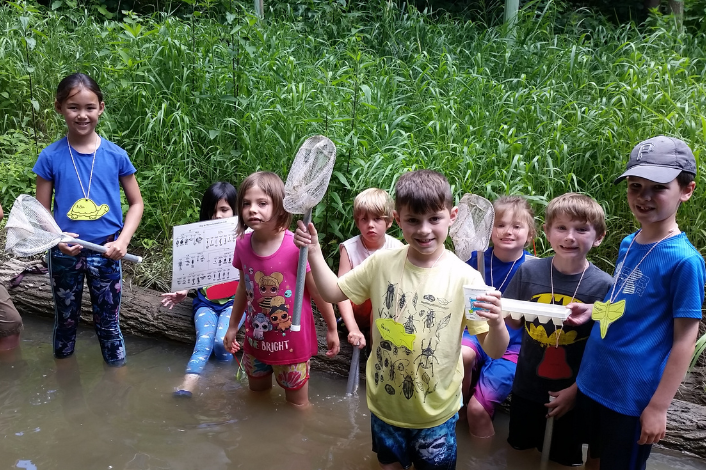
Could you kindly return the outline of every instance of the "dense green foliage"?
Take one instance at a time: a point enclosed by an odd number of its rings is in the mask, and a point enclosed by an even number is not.
[[[660,133],[683,137],[700,157],[706,137],[705,39],[696,32],[678,33],[668,18],[652,19],[652,25],[616,27],[590,15],[562,14],[550,3],[522,17],[512,39],[502,28],[424,14],[383,1],[347,11],[341,2],[313,1],[309,3],[278,3],[263,22],[250,15],[245,5],[190,3],[192,14],[179,18],[165,14],[144,18],[130,13],[123,21],[101,20],[83,10],[46,9],[31,3],[4,3],[0,10],[0,199],[7,207],[18,193],[33,192],[34,177],[31,170],[39,149],[65,134],[65,126],[52,107],[54,89],[62,77],[77,70],[93,75],[105,92],[106,110],[98,131],[127,150],[138,170],[138,178],[147,206],[135,244],[150,248],[166,244],[173,226],[197,220],[200,194],[214,180],[240,181],[249,173],[266,168],[285,176],[299,143],[309,134],[324,133],[338,145],[336,169],[326,200],[316,209],[315,220],[334,256],[337,243],[355,232],[351,207],[354,195],[372,185],[391,190],[399,174],[410,169],[431,168],[445,172],[457,197],[469,191],[491,198],[507,193],[528,195],[541,215],[547,200],[570,190],[595,196],[609,216],[609,238],[591,258],[608,269],[622,237],[635,228],[625,200],[625,186],[612,186],[612,179],[622,171],[631,148],[639,141]],[[698,248],[706,247],[706,228],[700,205],[706,178],[701,164],[695,199],[680,209],[680,224]],[[539,254],[549,247],[538,239]]]

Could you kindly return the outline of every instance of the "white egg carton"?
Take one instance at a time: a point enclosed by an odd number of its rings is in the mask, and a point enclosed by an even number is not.
[[[519,320],[523,317],[530,322],[538,319],[540,323],[547,323],[551,321],[555,326],[561,326],[568,317],[570,313],[570,309],[560,305],[549,304],[502,298],[501,302],[503,317],[510,317],[515,320]]]

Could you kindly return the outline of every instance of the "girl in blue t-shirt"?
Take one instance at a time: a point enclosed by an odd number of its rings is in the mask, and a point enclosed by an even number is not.
[[[232,293],[222,293],[229,288],[227,283],[219,286],[213,286],[197,289],[197,296],[193,302],[194,319],[196,334],[196,341],[192,355],[187,367],[184,379],[175,392],[175,396],[191,397],[200,376],[212,352],[218,361],[231,362],[234,356],[223,346],[223,339],[228,328],[232,310],[235,285],[231,289]],[[210,186],[203,195],[200,211],[200,221],[210,220],[233,217],[237,198],[237,191],[233,185],[225,182],[217,182]],[[163,294],[162,305],[171,308],[187,296],[188,290]],[[244,322],[246,316],[242,316],[239,328]]]
[[[73,355],[85,277],[87,281],[91,299],[96,332],[100,343],[104,360],[109,366],[121,366],[125,364],[125,345],[119,326],[119,313],[121,297],[121,260],[127,252],[128,245],[141,220],[144,205],[135,175],[136,170],[123,149],[101,137],[94,131],[105,108],[102,93],[97,83],[85,74],[77,73],[66,77],[58,85],[55,102],[55,110],[64,117],[68,129],[67,136],[50,145],[42,151],[33,169],[36,174],[36,198],[50,211],[53,197],[53,215],[61,230],[90,242],[104,245],[107,249],[105,255],[86,250],[79,244],[60,244],[49,252],[48,260],[55,306],[55,323],[53,339],[54,354],[57,359],[63,359]],[[125,193],[129,207],[123,224],[120,187]]]
[[[464,377],[462,387],[466,415],[471,435],[475,437],[489,437],[494,435],[493,419],[495,407],[504,401],[511,392],[522,338],[522,329],[515,329],[506,324],[510,338],[508,347],[502,358],[492,359],[485,352],[476,338],[465,331],[462,341],[462,354],[464,365]],[[527,200],[520,196],[503,196],[494,201],[495,219],[491,239],[493,247],[485,252],[485,283],[502,292],[506,289],[517,270],[530,254],[524,249],[536,236],[534,214]],[[477,269],[477,257],[475,252],[467,263]]]

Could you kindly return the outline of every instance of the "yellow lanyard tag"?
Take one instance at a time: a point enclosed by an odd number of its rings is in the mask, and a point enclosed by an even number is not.
[[[604,339],[607,333],[610,324],[622,317],[625,310],[625,300],[613,303],[614,302],[595,302],[593,307],[592,320],[600,322],[601,339]]]

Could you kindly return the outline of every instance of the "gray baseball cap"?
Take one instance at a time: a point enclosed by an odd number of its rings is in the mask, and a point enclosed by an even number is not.
[[[629,176],[635,176],[647,179],[654,182],[663,184],[671,182],[683,171],[696,175],[696,163],[694,155],[686,143],[679,139],[660,135],[639,143],[632,149],[626,170],[620,177],[615,180],[613,184],[618,184]]]

